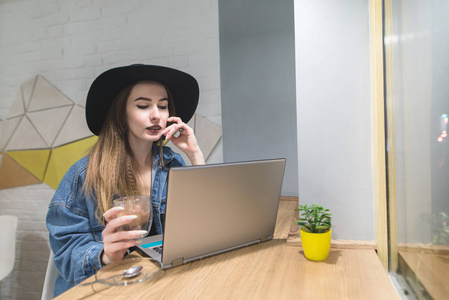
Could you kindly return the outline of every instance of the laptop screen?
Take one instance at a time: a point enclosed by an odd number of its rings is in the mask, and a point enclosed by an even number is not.
[[[286,159],[271,159],[265,160],[173,168],[169,171],[167,197],[166,217],[164,232],[162,261],[163,265],[170,265],[175,261],[181,260],[185,262],[269,239],[273,237],[281,191]]]

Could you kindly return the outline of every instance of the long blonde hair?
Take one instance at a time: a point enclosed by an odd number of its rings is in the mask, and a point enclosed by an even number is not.
[[[141,188],[135,178],[139,171],[135,157],[130,147],[128,140],[128,129],[126,113],[126,106],[128,98],[132,89],[136,83],[125,88],[120,92],[112,103],[102,128],[98,136],[98,140],[91,150],[89,155],[89,159],[86,171],[86,177],[83,188],[86,196],[91,196],[97,199],[98,204],[96,214],[97,219],[103,223],[103,213],[111,208],[114,196],[136,195],[140,194]],[[170,116],[175,115],[173,99],[167,87],[169,113]]]

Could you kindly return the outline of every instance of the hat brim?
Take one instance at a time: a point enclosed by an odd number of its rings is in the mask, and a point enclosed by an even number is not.
[[[198,105],[199,93],[199,87],[195,78],[187,73],[167,67],[151,65],[131,65],[129,66],[119,67],[108,70],[97,77],[92,84],[89,90],[87,97],[85,111],[87,124],[92,133],[98,135],[102,128],[110,107],[119,92],[126,87],[135,83],[146,80],[152,80],[163,84],[168,88],[173,97],[175,107],[177,116],[184,122],[188,122],[192,117]]]

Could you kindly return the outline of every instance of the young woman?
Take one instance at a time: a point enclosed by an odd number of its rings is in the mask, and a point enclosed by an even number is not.
[[[169,140],[187,155],[193,165],[204,164],[204,158],[192,129],[186,124],[194,114],[198,102],[199,92],[197,81],[191,76],[178,70],[159,66],[143,65],[132,65],[111,69],[102,74],[91,84],[86,103],[86,118],[89,129],[98,136],[98,140],[89,155],[80,160],[69,169],[61,181],[49,206],[47,217],[47,226],[50,236],[50,244],[55,257],[55,264],[59,272],[55,285],[56,296],[91,276],[103,266],[123,259],[129,248],[136,245],[134,238],[141,236],[141,231],[116,231],[117,228],[132,221],[126,216],[115,218],[119,211],[112,207],[112,200],[121,196],[134,195],[151,195],[154,218],[152,228],[153,233],[162,233],[164,221],[168,170],[172,167],[185,165],[181,156],[163,145],[165,139]]]

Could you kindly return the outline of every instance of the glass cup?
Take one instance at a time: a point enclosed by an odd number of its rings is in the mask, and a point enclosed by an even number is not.
[[[126,215],[135,215],[138,217],[128,224],[123,225],[117,228],[118,231],[143,230],[147,232],[137,239],[145,237],[148,234],[151,227],[153,216],[151,205],[150,196],[142,195],[135,196],[129,196],[120,198],[113,200],[113,207],[123,207],[124,209],[118,213],[116,217],[120,217]]]

